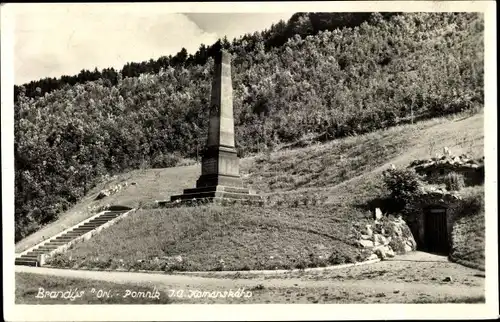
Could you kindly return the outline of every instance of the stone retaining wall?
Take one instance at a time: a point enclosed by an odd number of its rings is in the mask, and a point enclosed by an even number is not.
[[[484,183],[484,157],[477,159],[473,159],[464,154],[459,156],[451,156],[451,155],[421,160],[416,160],[411,163],[409,167],[414,169],[418,174],[423,176],[426,182],[436,184],[443,184],[446,177],[449,173],[463,174],[466,186],[478,185]]]

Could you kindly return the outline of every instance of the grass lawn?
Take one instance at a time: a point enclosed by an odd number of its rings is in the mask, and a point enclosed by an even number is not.
[[[353,224],[368,220],[366,213],[349,208],[332,205],[291,208],[281,207],[254,207],[250,206],[226,207],[209,205],[198,207],[185,207],[169,209],[140,210],[88,241],[80,244],[54,259],[54,264],[67,267],[99,266],[104,268],[113,267],[168,270],[162,257],[182,255],[182,263],[175,264],[175,269],[192,271],[203,270],[287,269],[323,266],[355,260],[362,255],[360,249],[354,246]],[[339,255],[329,258],[334,253]]]
[[[16,273],[15,280],[16,285],[15,298],[15,304],[167,304],[172,303],[172,299],[167,296],[158,296],[159,299],[153,298],[155,293],[152,287],[141,286],[137,285],[128,285],[94,280],[48,276],[26,273]],[[144,292],[147,296],[140,296],[131,292]],[[149,298],[148,291],[154,294]],[[45,292],[52,292],[48,294]]]
[[[478,186],[476,187],[469,187],[462,190],[461,194],[466,198],[474,201],[467,211],[459,218],[454,223],[452,234],[452,243],[451,258],[460,263],[473,267],[484,269],[485,261],[485,223],[484,200],[484,186]]]

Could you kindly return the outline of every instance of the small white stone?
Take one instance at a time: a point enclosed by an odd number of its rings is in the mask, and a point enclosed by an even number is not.
[[[374,245],[373,241],[369,240],[360,240],[359,243],[362,247],[366,248],[370,248],[374,246]]]
[[[373,235],[373,231],[371,227],[372,227],[369,223],[368,225],[367,223],[366,228],[367,235],[371,237]]]

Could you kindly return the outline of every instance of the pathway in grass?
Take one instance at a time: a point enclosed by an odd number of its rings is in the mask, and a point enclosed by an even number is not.
[[[243,289],[252,292],[252,297],[214,298],[207,297],[200,298],[174,297],[173,299],[182,303],[389,303],[484,302],[484,273],[449,262],[441,258],[437,258],[418,252],[390,260],[368,265],[318,272],[298,272],[275,275],[232,276],[220,277],[203,277],[197,276],[118,272],[103,272],[24,267],[16,267],[16,272],[30,272],[31,283],[29,287],[38,286],[50,288],[46,283],[57,283],[51,285],[62,285],[58,281],[64,278],[89,280],[83,287],[94,287],[95,280],[124,284],[130,289],[141,286],[150,289],[155,286],[162,292],[162,296],[167,297],[175,290],[183,290],[184,294],[190,294],[190,291],[213,292]],[[24,294],[25,300],[29,295],[25,290],[27,284],[18,284],[18,294]],[[45,277],[41,282],[35,275]],[[451,281],[445,282],[446,277],[451,277]],[[45,278],[50,275],[58,277]]]

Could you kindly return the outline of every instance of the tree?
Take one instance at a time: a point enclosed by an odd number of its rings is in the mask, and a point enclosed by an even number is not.
[[[181,65],[185,63],[188,57],[188,55],[187,50],[183,47],[172,59],[172,63],[175,65]]]

